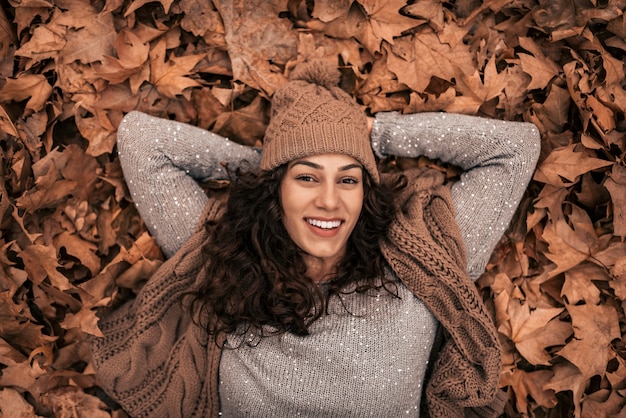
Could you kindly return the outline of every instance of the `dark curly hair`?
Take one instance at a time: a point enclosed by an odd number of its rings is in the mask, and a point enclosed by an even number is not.
[[[378,245],[386,233],[393,216],[393,193],[403,186],[401,178],[387,185],[374,184],[368,173],[364,171],[364,202],[360,217],[348,241],[346,254],[338,265],[338,274],[325,287],[325,291],[306,274],[306,266],[300,249],[290,238],[283,224],[280,200],[280,183],[287,169],[284,165],[270,171],[237,173],[233,177],[225,213],[218,221],[204,223],[210,235],[202,247],[204,262],[196,282],[197,286],[188,293],[191,298],[189,310],[196,323],[213,335],[224,335],[228,333],[253,333],[261,337],[264,333],[263,325],[270,325],[275,334],[290,332],[299,335],[307,335],[309,325],[324,313],[331,297],[344,293],[359,292],[383,288],[397,297],[397,288],[384,278],[385,261]]]

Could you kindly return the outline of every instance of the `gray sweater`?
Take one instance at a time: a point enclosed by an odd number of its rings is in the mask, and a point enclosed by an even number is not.
[[[350,294],[342,296],[348,312],[336,298],[330,308],[330,313],[314,323],[309,336],[299,337],[289,334],[263,339],[255,348],[244,345],[236,349],[223,351],[219,372],[221,408],[224,416],[377,416],[418,415],[421,389],[437,322],[420,301],[398,282],[400,300],[385,294]],[[476,279],[483,271],[491,253],[507,226],[532,175],[539,152],[539,134],[532,124],[497,121],[474,117],[435,113],[408,115],[378,114],[372,133],[372,147],[379,156],[391,155],[413,157],[423,155],[453,163],[464,169],[461,179],[451,187],[458,221],[467,251],[470,277]],[[125,118],[119,129],[118,144],[122,166],[129,188],[142,217],[167,256],[171,256],[192,233],[207,199],[197,183],[197,179],[224,179],[226,174],[220,163],[235,167],[244,159],[254,165],[260,161],[259,151],[240,145],[198,128],[133,112]],[[237,336],[228,337],[228,345],[238,346]]]

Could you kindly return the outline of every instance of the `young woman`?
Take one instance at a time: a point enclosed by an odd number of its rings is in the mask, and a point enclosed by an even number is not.
[[[483,271],[491,253],[508,224],[531,177],[539,154],[539,135],[534,125],[439,113],[404,115],[396,113],[377,114],[370,133],[365,115],[347,94],[337,87],[338,73],[318,63],[302,64],[272,98],[272,113],[262,151],[245,147],[195,127],[134,112],[128,114],[119,128],[118,147],[128,186],[143,219],[168,258],[135,299],[100,321],[104,337],[92,340],[93,358],[102,387],[133,416],[400,416],[462,416],[472,411],[479,416],[498,416],[504,400],[497,387],[501,362],[496,330],[482,304],[473,282]],[[380,175],[371,149],[381,157],[389,155],[409,157],[426,156],[456,164],[465,172],[449,189],[434,172],[409,172],[399,175]],[[196,181],[227,178],[235,172],[229,199],[225,205],[207,198]],[[435,342],[438,327],[444,330],[442,343]]]

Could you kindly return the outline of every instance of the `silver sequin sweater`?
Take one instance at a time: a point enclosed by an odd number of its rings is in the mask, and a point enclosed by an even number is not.
[[[350,294],[342,296],[347,309],[335,298],[326,315],[312,325],[309,336],[300,337],[289,334],[262,339],[254,348],[244,344],[236,349],[223,351],[219,371],[219,391],[222,416],[342,416],[346,417],[418,415],[424,377],[437,323],[422,303],[398,281],[400,299],[393,298],[387,294]],[[539,133],[532,124],[500,121],[468,116],[437,113],[406,115],[382,113],[377,115],[372,134],[372,148],[379,157],[390,155],[409,157],[425,156],[455,164],[465,171],[451,188],[457,219],[468,255],[468,271],[473,280],[483,272],[492,251],[506,229],[532,175],[540,150]],[[234,169],[244,160],[255,166],[260,162],[260,151],[243,146],[196,127],[132,112],[126,116],[119,128],[118,147],[126,181],[136,205],[147,226],[168,257],[174,254],[191,235],[207,201],[196,180],[226,179],[223,163]],[[229,336],[228,344],[238,346],[238,337]]]

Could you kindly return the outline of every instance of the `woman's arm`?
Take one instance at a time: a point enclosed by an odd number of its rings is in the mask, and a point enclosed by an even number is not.
[[[443,113],[426,113],[405,115],[393,112],[377,114],[372,130],[372,147],[379,157],[391,155],[403,157],[416,157],[422,155],[454,164],[464,170],[459,181],[454,184],[451,191],[456,210],[456,216],[468,255],[468,269],[470,277],[475,280],[482,274],[492,252],[508,225],[533,174],[540,150],[540,136],[536,127],[530,123],[501,121],[478,117]]]
[[[260,154],[251,148],[240,145],[213,133],[191,125],[165,119],[153,117],[139,112],[130,112],[123,120],[118,129],[118,151],[125,178],[135,204],[142,218],[167,257],[171,257],[192,234],[208,199],[195,180],[224,179],[228,176],[221,163],[227,164],[229,169],[237,168],[245,159],[256,169],[260,160]]]

